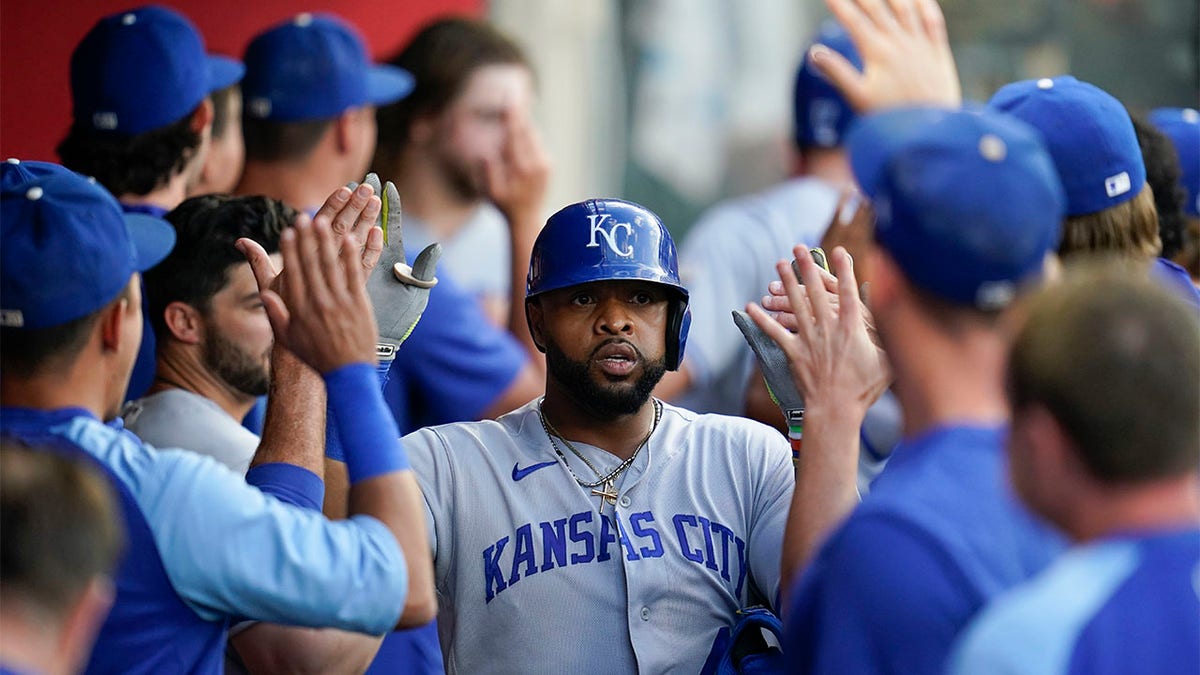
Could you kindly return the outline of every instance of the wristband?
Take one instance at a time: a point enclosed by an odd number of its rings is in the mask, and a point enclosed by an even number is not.
[[[407,470],[411,467],[399,439],[399,432],[394,419],[383,399],[374,367],[366,363],[353,363],[327,373],[324,377],[334,424],[330,425],[340,437],[351,484],[392,472]]]
[[[793,466],[797,466],[799,462],[802,439],[803,429],[802,425],[789,425],[788,430],[788,438],[791,446]]]
[[[345,452],[340,435],[337,430],[337,425],[333,423],[334,415],[332,408],[327,400],[326,413],[326,435],[325,456],[329,459],[344,463],[346,462]],[[385,361],[381,359],[377,364],[375,369],[379,384],[379,391],[383,391],[389,379],[392,359]],[[394,360],[394,350],[391,356]]]

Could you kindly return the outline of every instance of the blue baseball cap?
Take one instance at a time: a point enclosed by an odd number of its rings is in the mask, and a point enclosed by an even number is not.
[[[795,76],[793,109],[794,141],[798,147],[812,146],[830,148],[842,146],[847,130],[858,117],[840,92],[816,68],[808,57],[807,49]],[[844,29],[834,20],[826,20],[822,24],[809,49],[816,44],[822,45],[840,54],[860,70],[863,66],[861,57]]]
[[[280,121],[292,121],[334,118],[351,108],[366,105],[384,105],[398,100],[410,93],[415,83],[408,72],[395,66],[371,64],[361,35],[352,26],[334,15],[304,13],[264,31],[251,41],[244,56],[247,73],[242,85],[245,112],[250,118]]]
[[[1057,248],[1066,198],[1051,158],[1036,131],[1016,119],[993,111],[903,108],[863,117],[852,129],[847,140],[852,170],[876,211],[876,240],[894,259],[914,285],[943,300],[991,311],[1007,306],[1023,284],[1039,277],[1046,255]]]
[[[56,164],[10,159],[0,165],[0,228],[3,244],[0,250],[0,326],[33,329],[57,326],[96,311],[118,296],[135,272],[143,271],[164,259],[175,243],[175,230],[165,221],[145,214],[124,214],[115,198],[95,181]]]
[[[237,84],[244,72],[243,66],[235,60],[206,53],[202,37],[190,21],[175,11],[159,6],[147,6],[107,16],[99,20],[76,47],[71,57],[70,76],[75,124],[97,131],[132,136],[164,127],[180,120],[196,108],[210,93]]]
[[[1200,217],[1200,111],[1189,108],[1159,108],[1152,111],[1148,117],[1149,121],[1165,135],[1170,138],[1177,152],[1181,169],[1181,183],[1187,194],[1183,210],[1192,217]]]
[[[1017,82],[1004,86],[990,99],[989,106],[1006,112],[1029,124],[1040,132],[1056,166],[1067,195],[1067,215],[1074,216],[1095,213],[1130,200],[1142,191],[1146,178],[1145,166],[1134,127],[1127,111],[1118,100],[1098,87],[1069,76]]]

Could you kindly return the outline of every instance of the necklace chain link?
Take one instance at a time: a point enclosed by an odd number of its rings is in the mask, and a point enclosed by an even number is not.
[[[570,442],[549,423],[542,410],[543,397],[538,403],[539,418],[555,452],[562,461],[569,473],[581,487],[594,488],[611,483],[625,471],[637,457],[642,449],[647,445],[661,418],[662,410],[662,405],[657,399],[653,399],[655,412],[653,423],[647,434],[631,456],[623,461],[614,469],[602,478],[597,467]],[[599,478],[594,482],[587,482],[581,479],[571,468],[564,455],[557,445],[556,438],[561,440],[572,453],[582,461]]]

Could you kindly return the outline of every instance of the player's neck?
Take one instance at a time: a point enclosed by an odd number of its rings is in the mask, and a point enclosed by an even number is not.
[[[302,212],[310,212],[320,207],[333,191],[351,180],[361,180],[362,176],[344,180],[342,176],[330,171],[328,163],[308,161],[300,162],[274,162],[248,161],[240,181],[234,192],[238,195],[262,195],[279,200]]]
[[[235,420],[242,420],[254,405],[255,398],[234,389],[215,376],[200,364],[198,355],[191,352],[181,353],[169,345],[160,350],[156,368],[155,380],[148,393],[152,394],[172,389],[181,389],[209,399]]]
[[[1005,423],[1010,414],[1003,390],[1005,347],[998,335],[979,334],[957,340],[929,331],[910,335],[914,341],[906,345],[888,344],[896,379],[895,390],[904,411],[904,435],[910,438],[935,427],[951,424],[998,425]]]
[[[1097,483],[1085,498],[1076,500],[1067,522],[1061,523],[1073,540],[1082,542],[1123,533],[1145,533],[1197,527],[1200,523],[1200,480],[1190,473],[1184,476],[1138,484],[1116,486]]]
[[[187,197],[188,177],[182,172],[175,174],[162,186],[144,195],[138,195],[130,193],[126,193],[119,196],[118,201],[123,204],[133,206],[147,206],[160,208],[168,211],[172,210],[184,201]]]
[[[622,459],[626,459],[634,453],[646,438],[655,422],[655,405],[653,399],[648,399],[634,414],[613,416],[602,416],[588,406],[569,397],[552,385],[548,385],[547,392],[541,406],[542,412],[550,426],[569,441],[583,443],[600,448]]]

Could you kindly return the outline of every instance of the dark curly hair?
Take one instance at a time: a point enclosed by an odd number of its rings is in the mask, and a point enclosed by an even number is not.
[[[233,246],[239,238],[248,238],[260,244],[269,254],[278,251],[281,232],[295,220],[296,211],[280,201],[261,196],[202,195],[188,199],[165,217],[175,228],[177,238],[176,245],[166,259],[145,273],[146,298],[151,324],[157,336],[165,335],[164,311],[169,303],[177,301],[184,302],[204,313],[209,309],[212,297],[227,284],[230,265],[244,261],[244,256]]]
[[[146,195],[167,184],[171,177],[185,168],[199,150],[202,136],[191,128],[194,111],[180,120],[161,128],[132,136],[95,131],[77,123],[73,125],[56,150],[64,166],[79,173],[93,177],[114,195]]]
[[[1161,256],[1169,259],[1174,257],[1183,246],[1185,225],[1183,206],[1186,194],[1180,184],[1181,170],[1177,153],[1172,141],[1141,116],[1131,112],[1130,116],[1133,122],[1146,170],[1147,181],[1153,191],[1158,218],[1162,251]]]

